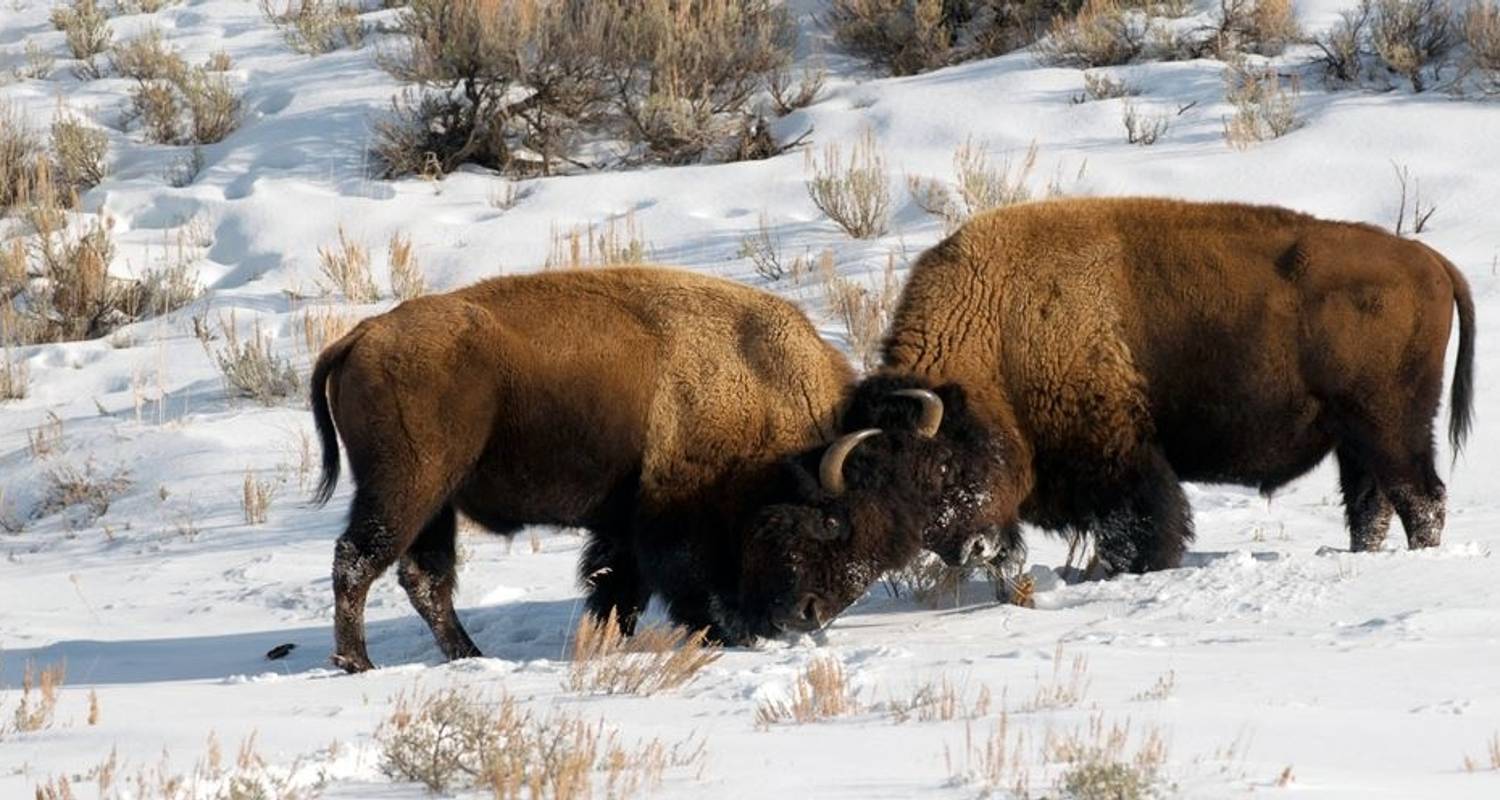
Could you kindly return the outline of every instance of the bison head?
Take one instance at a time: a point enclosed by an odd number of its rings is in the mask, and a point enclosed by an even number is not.
[[[1005,528],[979,522],[989,490],[1001,466],[984,427],[968,411],[962,389],[953,384],[929,390],[908,379],[877,377],[865,380],[853,396],[843,424],[850,431],[825,446],[789,459],[778,495],[754,515],[746,544],[741,583],[741,607],[763,609],[774,631],[807,631],[821,628],[861,596],[884,572],[905,566],[925,546],[948,560],[965,561],[974,550],[1001,550],[1001,543],[993,541]]]

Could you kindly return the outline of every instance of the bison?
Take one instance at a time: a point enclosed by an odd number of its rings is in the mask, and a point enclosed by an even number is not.
[[[673,618],[728,643],[819,626],[860,596],[877,574],[910,558],[879,533],[834,538],[821,526],[811,535],[748,535],[749,511],[791,495],[797,478],[778,462],[789,453],[809,453],[838,466],[826,450],[853,375],[846,361],[791,303],[739,284],[670,269],[632,268],[495,278],[451,293],[418,298],[363,322],[321,354],[312,375],[312,407],[324,454],[318,502],[327,502],[338,479],[340,437],[356,484],[347,529],[335,545],[335,663],[350,672],[370,669],[362,618],[371,581],[399,559],[399,580],[448,659],[479,655],[454,611],[456,513],[461,512],[491,531],[510,535],[527,523],[581,527],[589,534],[579,569],[593,615],[616,611],[628,633],[651,594],[661,596]]]
[[[1010,566],[1025,558],[1019,520],[1053,531],[1091,532],[1104,574],[1177,567],[1194,531],[1181,480],[1251,485],[1268,494],[1310,470],[1332,451],[1337,459],[1353,551],[1381,546],[1394,511],[1402,520],[1410,548],[1438,545],[1444,521],[1444,486],[1434,467],[1433,421],[1441,398],[1446,348],[1456,305],[1459,335],[1448,434],[1456,453],[1471,422],[1474,310],[1468,286],[1456,267],[1430,248],[1368,225],[1328,221],[1281,208],[1137,198],[1055,199],[981,214],[921,256],[911,272],[883,344],[883,365],[855,390],[840,427],[867,442],[848,454],[841,494],[812,489],[795,505],[805,522],[826,514],[873,520],[897,512],[912,523],[899,531],[881,523],[881,535],[916,538],[952,565],[997,553]],[[931,390],[946,401],[937,434],[919,447],[899,447],[877,431],[909,430],[915,411],[889,400],[901,388]],[[911,477],[922,506],[895,510],[879,489],[893,474]]]

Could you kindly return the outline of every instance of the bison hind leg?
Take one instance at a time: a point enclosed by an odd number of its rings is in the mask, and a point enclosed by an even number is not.
[[[1350,532],[1350,552],[1361,552],[1379,550],[1385,542],[1394,511],[1394,507],[1380,486],[1374,474],[1356,454],[1346,447],[1340,447],[1336,453],[1348,527]]]
[[[366,647],[364,616],[367,595],[372,583],[396,561],[406,544],[393,527],[379,511],[368,492],[357,490],[351,506],[349,522],[345,532],[336,542],[332,574],[332,581],[335,597],[335,651],[331,660],[335,665],[348,672],[360,672],[374,668]]]
[[[453,593],[456,587],[456,513],[451,503],[444,505],[424,527],[413,543],[401,557],[398,579],[413,606],[428,625],[445,657],[451,660],[481,656],[481,653],[462,626],[453,605]]]
[[[580,582],[588,591],[586,605],[589,613],[599,620],[606,620],[613,609],[622,633],[628,636],[633,635],[640,615],[644,611],[650,595],[643,582],[637,562],[629,542],[617,537],[590,530],[589,540],[580,563]]]
[[[1099,562],[1108,575],[1127,571],[1137,573],[1179,567],[1187,545],[1194,537],[1190,507],[1175,473],[1157,447],[1145,449],[1136,463],[1101,495],[1109,501],[1101,505],[1094,529]]]

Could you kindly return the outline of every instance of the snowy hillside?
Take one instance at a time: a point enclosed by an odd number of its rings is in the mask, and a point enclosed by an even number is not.
[[[25,371],[26,395],[0,405],[0,798],[25,797],[65,776],[79,798],[103,784],[121,796],[233,796],[230,773],[330,797],[424,797],[426,787],[385,777],[377,731],[400,694],[456,687],[605,725],[626,746],[655,739],[670,750],[655,793],[668,797],[972,797],[987,790],[1057,796],[1068,744],[1109,749],[1111,727],[1129,727],[1110,759],[1154,765],[1157,790],[1189,798],[1278,793],[1349,797],[1500,797],[1500,582],[1492,553],[1500,546],[1500,352],[1487,341],[1500,309],[1500,100],[1429,91],[1326,88],[1307,44],[1276,57],[1276,69],[1300,76],[1299,128],[1240,150],[1225,143],[1225,63],[1205,58],[1089,70],[1127,80],[1139,96],[1082,102],[1084,70],[1043,65],[1026,50],[896,79],[841,51],[812,16],[825,3],[797,0],[799,66],[823,63],[830,74],[815,103],[773,121],[778,140],[808,134],[809,145],[763,161],[586,172],[514,182],[470,166],[440,180],[372,178],[372,130],[401,85],[375,62],[397,10],[368,11],[364,46],[300,55],[251,1],[194,0],[109,19],[116,42],[156,27],[190,64],[226,53],[228,82],[243,94],[243,122],[222,141],[200,146],[151,144],[128,114],[131,78],[79,78],[45,0],[5,0],[0,22],[0,98],[43,133],[62,104],[107,135],[109,175],[81,197],[81,211],[111,219],[116,276],[187,263],[206,293],[187,306],[90,340],[8,347],[6,368]],[[331,549],[344,521],[349,481],[324,509],[307,504],[317,457],[301,388],[270,407],[228,394],[215,359],[232,333],[288,359],[304,381],[322,331],[390,307],[388,242],[406,236],[430,291],[542,268],[577,228],[639,241],[651,259],[761,286],[802,304],[831,342],[851,346],[816,273],[772,281],[757,273],[743,243],[765,232],[786,263],[826,261],[873,292],[946,231],[909,193],[907,176],[952,181],[955,150],[968,139],[995,163],[1020,164],[1035,144],[1031,191],[1241,200],[1394,227],[1402,167],[1434,212],[1419,235],[1469,276],[1478,310],[1476,429],[1451,471],[1442,452],[1450,515],[1441,548],[1408,554],[1398,526],[1382,553],[1350,555],[1334,469],[1327,463],[1268,502],[1248,488],[1188,486],[1199,538],[1181,570],[1066,585],[1067,545],[1034,533],[1035,610],[996,605],[986,582],[969,582],[958,603],[935,609],[877,586],[818,640],[727,651],[682,688],[647,697],[569,691],[567,651],[582,606],[574,578],[581,540],[574,531],[526,530],[512,542],[470,531],[463,535],[459,612],[486,658],[446,665],[392,574],[377,583],[369,604],[371,656],[385,668],[353,677],[331,669]],[[892,181],[889,233],[851,239],[808,199],[806,149],[852,145],[870,132]],[[826,656],[838,660],[854,695],[851,712],[808,724],[758,722],[758,712],[788,697],[802,669]],[[382,300],[356,306],[325,292],[318,248],[337,247],[340,234],[368,250]],[[47,724],[18,725],[40,700],[25,673],[64,661],[66,673]],[[1124,103],[1170,126],[1150,147],[1126,142]],[[1303,0],[1295,8],[1305,31],[1327,30],[1343,0]],[[947,713],[899,713],[903,703],[948,684],[957,696]],[[84,478],[97,493],[58,500],[59,481]],[[262,524],[247,524],[246,494],[268,500]],[[21,74],[41,50],[58,60],[40,75]],[[19,234],[16,220],[0,223],[0,240]],[[265,654],[284,643],[297,646],[280,661]]]

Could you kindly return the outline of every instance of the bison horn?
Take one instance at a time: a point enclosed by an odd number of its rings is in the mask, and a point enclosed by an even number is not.
[[[922,414],[917,426],[917,433],[924,438],[932,438],[938,431],[943,417],[944,409],[942,400],[934,392],[923,389],[904,389],[891,393],[896,396],[913,398],[918,400],[922,405]]]
[[[845,489],[843,470],[844,461],[851,451],[864,440],[881,433],[882,429],[870,428],[847,434],[834,441],[826,450],[820,462],[819,473],[821,485],[826,492],[836,496],[842,494]]]

